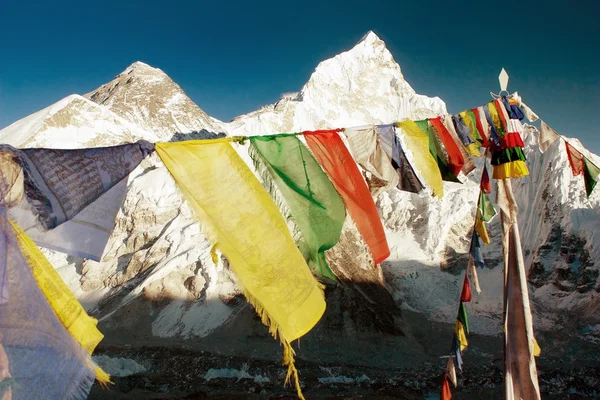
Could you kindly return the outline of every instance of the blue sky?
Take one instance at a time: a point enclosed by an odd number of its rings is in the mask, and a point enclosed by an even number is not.
[[[139,60],[162,69],[177,82],[198,105],[211,115],[225,121],[277,100],[282,93],[299,90],[319,62],[352,47],[367,31],[373,30],[385,41],[409,82],[418,93],[441,97],[453,113],[488,101],[490,90],[498,91],[497,75],[504,66],[511,76],[509,89],[518,90],[528,104],[551,126],[564,135],[577,137],[591,150],[600,155],[600,133],[596,121],[600,108],[600,26],[597,22],[600,4],[591,0],[570,2],[497,1],[457,2],[356,0],[340,1],[120,1],[106,0],[101,2],[4,0],[0,8],[0,128],[51,104],[72,93],[84,94],[107,82],[133,62]]]

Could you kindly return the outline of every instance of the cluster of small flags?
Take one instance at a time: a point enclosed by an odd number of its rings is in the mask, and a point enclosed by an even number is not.
[[[441,400],[450,400],[452,397],[450,387],[450,381],[456,388],[457,384],[457,376],[456,369],[462,370],[462,353],[468,346],[467,336],[469,332],[468,316],[465,304],[471,302],[473,297],[472,293],[471,284],[473,285],[475,291],[479,294],[481,291],[478,280],[476,265],[483,269],[485,265],[481,250],[480,235],[484,235],[486,239],[482,239],[486,245],[490,242],[484,222],[489,222],[496,212],[489,200],[488,195],[491,191],[490,179],[487,172],[487,168],[484,167],[480,187],[480,192],[470,249],[469,260],[463,282],[450,355],[444,376],[441,394]]]

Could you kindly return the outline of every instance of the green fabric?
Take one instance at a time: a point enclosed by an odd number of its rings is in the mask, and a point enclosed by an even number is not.
[[[464,327],[467,334],[469,333],[468,321],[468,317],[465,306],[463,302],[460,302],[459,311],[458,310],[457,320],[462,323]]]
[[[584,155],[584,176],[586,191],[587,196],[589,197],[597,183],[598,177],[600,174],[600,168],[591,161],[586,157]]]
[[[470,125],[474,128],[471,130],[471,135],[473,139],[480,143],[483,143],[484,141],[477,127],[477,118],[474,112],[471,108],[471,110],[466,111],[467,116],[472,119],[472,125]]]
[[[521,147],[511,147],[513,148],[508,148],[492,152],[491,165],[499,165],[510,162],[519,160],[526,161],[526,157]]]
[[[441,156],[444,150],[438,147],[443,145],[437,141],[431,128],[428,120],[422,120],[420,121],[415,121],[420,130],[428,136],[429,140],[429,150],[431,154],[436,161],[440,171],[443,180],[448,181],[461,183],[460,182],[457,177],[452,173],[447,165]]]
[[[488,222],[496,215],[496,211],[493,206],[487,194],[481,191],[480,196],[478,212],[483,222]]]
[[[307,147],[295,136],[258,136],[249,138],[256,152],[257,151],[287,204],[290,214],[303,238],[299,246],[315,274],[320,277],[337,280],[327,263],[325,257],[325,251],[333,247],[339,240],[346,213],[344,204],[340,196],[319,164]]]

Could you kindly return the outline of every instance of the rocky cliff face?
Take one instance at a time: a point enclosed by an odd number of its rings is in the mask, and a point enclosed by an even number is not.
[[[178,85],[174,82],[161,70],[140,62],[135,62],[110,82],[85,95],[90,100],[107,108],[123,118],[148,131],[153,132],[162,140],[169,141],[175,132],[185,134],[205,130],[216,133],[226,131],[223,123],[209,116],[192,101]]]
[[[277,348],[250,308],[244,304],[225,259],[215,265],[210,256],[210,246],[163,164],[153,154],[129,178],[128,193],[101,263],[96,263],[46,251],[55,266],[89,311],[98,317],[108,343],[166,344],[184,339],[198,347],[230,354],[240,351],[261,357]],[[390,122],[406,118],[417,119],[446,113],[445,104],[439,99],[419,95],[410,87],[384,43],[372,31],[350,50],[321,63],[301,91],[225,124],[209,117],[189,99],[181,89],[160,70],[136,62],[114,80],[83,97],[69,97],[0,131],[0,140],[17,146],[78,147],[110,145],[144,138],[151,141],[171,139],[175,134],[206,130],[237,135],[274,133]],[[445,196],[441,199],[432,198],[429,193],[411,194],[394,189],[380,195],[377,202],[393,255],[382,265],[383,275],[371,273],[361,284],[354,282],[328,290],[328,310],[323,320],[308,337],[303,351],[322,360],[343,360],[343,349],[336,348],[330,337],[368,340],[365,345],[374,357],[353,356],[356,362],[393,363],[384,353],[405,344],[407,351],[423,352],[419,325],[400,324],[396,307],[417,312],[422,320],[450,322],[455,318],[461,280],[456,276],[464,270],[478,192],[479,167],[459,183],[445,183]],[[520,222],[536,317],[536,329],[556,327],[561,312],[571,311],[582,333],[593,334],[600,305],[598,298],[598,269],[595,262],[600,256],[600,190],[586,200],[581,177],[572,177],[563,145],[556,144],[545,154],[538,153],[535,128],[529,127],[525,136],[531,176],[514,183],[521,210]],[[497,219],[488,227],[494,243],[484,249],[487,267],[479,273],[483,293],[469,307],[471,330],[479,334],[500,335],[502,280],[499,227]],[[360,241],[348,226],[343,243],[328,254],[333,267],[357,276],[370,268]],[[429,352],[444,352],[450,339],[450,331],[439,351],[434,345]],[[373,332],[390,333],[384,339]],[[388,291],[381,291],[380,282],[384,282]]]

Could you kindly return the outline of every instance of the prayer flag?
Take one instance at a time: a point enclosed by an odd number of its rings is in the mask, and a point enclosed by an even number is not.
[[[539,139],[539,146],[540,152],[544,153],[549,147],[553,143],[561,137],[556,131],[551,128],[543,121],[541,121],[541,125]]]
[[[591,161],[586,157],[584,155],[584,176],[586,191],[587,196],[589,197],[596,185],[598,180],[598,176],[600,175],[600,168]]]
[[[391,159],[392,165],[396,170],[399,178],[399,181],[397,187],[400,190],[406,191],[414,193],[418,193],[422,191],[424,187],[417,176],[413,168],[410,164],[403,150],[395,131],[394,125],[380,125],[376,127],[380,136],[382,148]]]

